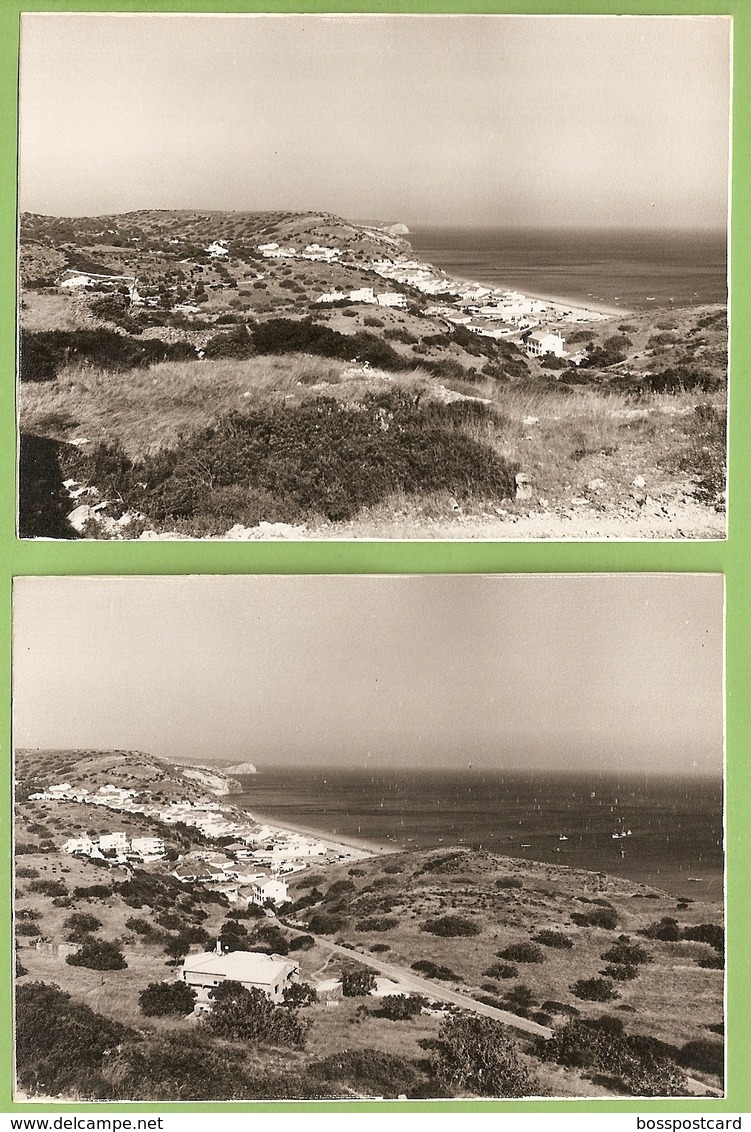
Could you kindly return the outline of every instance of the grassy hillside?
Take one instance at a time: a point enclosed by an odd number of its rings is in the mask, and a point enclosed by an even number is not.
[[[149,1100],[318,1096],[474,1096],[487,1090],[452,1060],[459,1027],[489,1027],[497,1054],[506,1051],[496,1095],[599,1096],[721,1090],[723,1001],[722,907],[605,876],[458,848],[374,856],[355,864],[313,865],[293,877],[290,903],[276,919],[236,904],[199,883],[180,883],[170,875],[177,855],[213,842],[137,814],[115,814],[89,804],[28,799],[32,780],[127,784],[143,797],[201,785],[144,756],[99,752],[20,755],[15,837],[19,1085],[27,1092],[81,1098]],[[221,1032],[182,1011],[161,1016],[144,1015],[139,996],[151,983],[174,982],[182,955],[211,947],[220,935],[233,948],[285,953],[300,963],[300,980],[322,991],[318,1001],[293,1011],[295,1040],[257,1028],[250,1042],[236,1028]],[[169,856],[149,864],[127,866],[62,854],[63,840],[80,830],[164,836]],[[388,964],[377,994],[327,997],[322,990],[371,962]],[[111,968],[68,963],[70,952],[105,942],[123,961]],[[77,1032],[75,1043],[47,1045],[46,1033]],[[412,1012],[393,1014],[427,982]],[[476,1002],[476,1013],[453,1003],[456,992]],[[508,1024],[481,1015],[486,1006],[502,1010]],[[541,1038],[519,1030],[529,1021],[544,1027]],[[117,1034],[118,1057],[107,1055]]]
[[[518,537],[561,534],[722,533],[724,504],[727,325],[722,308],[696,308],[556,324],[571,351],[581,347],[588,355],[580,367],[556,358],[527,358],[521,333],[495,341],[450,321],[451,297],[441,299],[376,274],[377,261],[412,255],[405,241],[322,214],[144,213],[70,220],[26,215],[22,220],[21,384],[22,468],[21,533],[116,538],[162,533],[222,536],[232,527],[256,529],[260,523],[293,523],[311,535]],[[380,414],[367,425],[379,443],[365,444],[357,415],[369,396],[388,414],[393,406],[377,398],[411,399],[409,439],[395,444],[397,430]],[[72,292],[59,285],[66,268],[137,279],[138,306],[124,285],[115,290],[107,283]],[[323,438],[306,424],[307,407],[322,397],[333,399],[342,415],[340,434]],[[262,438],[273,433],[274,470],[258,470],[236,438],[238,430]],[[325,293],[345,294],[364,287],[401,295],[403,309],[347,300],[319,303]],[[97,510],[64,531],[65,500]],[[295,494],[271,487],[280,480],[313,483],[314,489]],[[292,258],[267,259],[258,248],[273,243],[292,250]],[[210,461],[195,461],[210,429],[217,440]],[[310,246],[336,250],[331,261],[303,258]],[[363,493],[353,480],[352,460],[374,489]],[[226,241],[227,255],[209,254],[215,240]],[[434,474],[411,474],[422,465]]]

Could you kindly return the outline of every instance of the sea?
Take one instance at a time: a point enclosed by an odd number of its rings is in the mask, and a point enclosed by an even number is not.
[[[478,227],[411,227],[407,237],[418,257],[456,277],[488,285],[503,286],[532,295],[561,299],[582,305],[599,304],[609,308],[638,311],[720,303],[727,304],[727,240],[725,231],[482,228]]]
[[[723,890],[723,791],[720,779],[687,777],[493,772],[469,768],[464,770],[419,772],[327,769],[268,769],[240,780],[245,792],[232,796],[232,802],[257,817],[334,836],[358,839],[386,850],[437,848],[463,845],[517,858],[603,872],[694,898],[721,899]]]

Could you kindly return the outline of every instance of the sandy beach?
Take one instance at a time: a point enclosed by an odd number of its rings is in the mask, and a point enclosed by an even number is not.
[[[326,833],[314,828],[288,822],[280,823],[277,818],[262,813],[254,809],[246,812],[249,817],[275,831],[298,833],[322,842],[329,849],[335,852],[345,849],[349,851],[354,850],[361,858],[398,852],[400,847],[381,845],[374,841],[338,835],[332,837],[330,833]]]

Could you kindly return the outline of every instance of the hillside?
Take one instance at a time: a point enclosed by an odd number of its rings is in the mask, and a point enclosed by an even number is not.
[[[322,213],[143,212],[75,220],[24,214],[21,219],[21,533],[73,538],[232,537],[445,537],[518,537],[602,533],[709,535],[723,531],[727,325],[723,308],[709,307],[614,316],[457,281],[415,258],[406,238]],[[529,356],[524,343],[535,328],[562,336],[566,356]]]
[[[334,1096],[427,1097],[484,1095],[479,1077],[449,1071],[453,1038],[464,1027],[487,1027],[508,1058],[495,1094],[563,1096],[672,1095],[721,1091],[723,1012],[722,907],[611,877],[455,847],[367,857],[332,846],[298,862],[287,878],[289,898],[281,907],[262,909],[217,875],[238,875],[244,853],[258,846],[259,861],[282,836],[208,795],[180,768],[127,752],[19,752],[15,835],[19,1086],[27,1092],[81,1099],[183,1100]],[[210,949],[220,937],[226,948],[286,956],[300,964],[299,981],[317,993],[299,992],[296,1006],[276,1006],[274,1031],[246,1030],[239,1014],[219,1036],[207,1015],[143,1014],[138,997],[150,983],[175,982],[183,956]],[[88,839],[122,833],[134,852],[106,849],[96,857],[62,846],[84,830]],[[77,1044],[49,1044],[45,1036],[66,1026],[80,1035]],[[102,805],[92,805],[91,794],[109,788],[135,791]],[[209,862],[214,879],[190,879],[185,863]],[[169,818],[177,801],[184,803],[180,823]],[[357,973],[361,993],[342,991]],[[147,848],[142,840],[161,839],[163,851]],[[62,774],[69,789],[54,793]],[[300,837],[287,843],[306,853]],[[133,796],[142,809],[127,808]]]

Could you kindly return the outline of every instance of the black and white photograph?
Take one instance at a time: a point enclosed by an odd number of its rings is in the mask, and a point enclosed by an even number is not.
[[[14,581],[15,910],[15,1073],[17,1101],[164,1101],[713,1098],[724,1097],[724,584],[721,574],[554,575],[25,577]]]
[[[34,13],[21,16],[19,84],[19,534],[24,538],[99,540],[672,540],[725,538],[728,357],[728,253],[732,19],[728,16]]]

